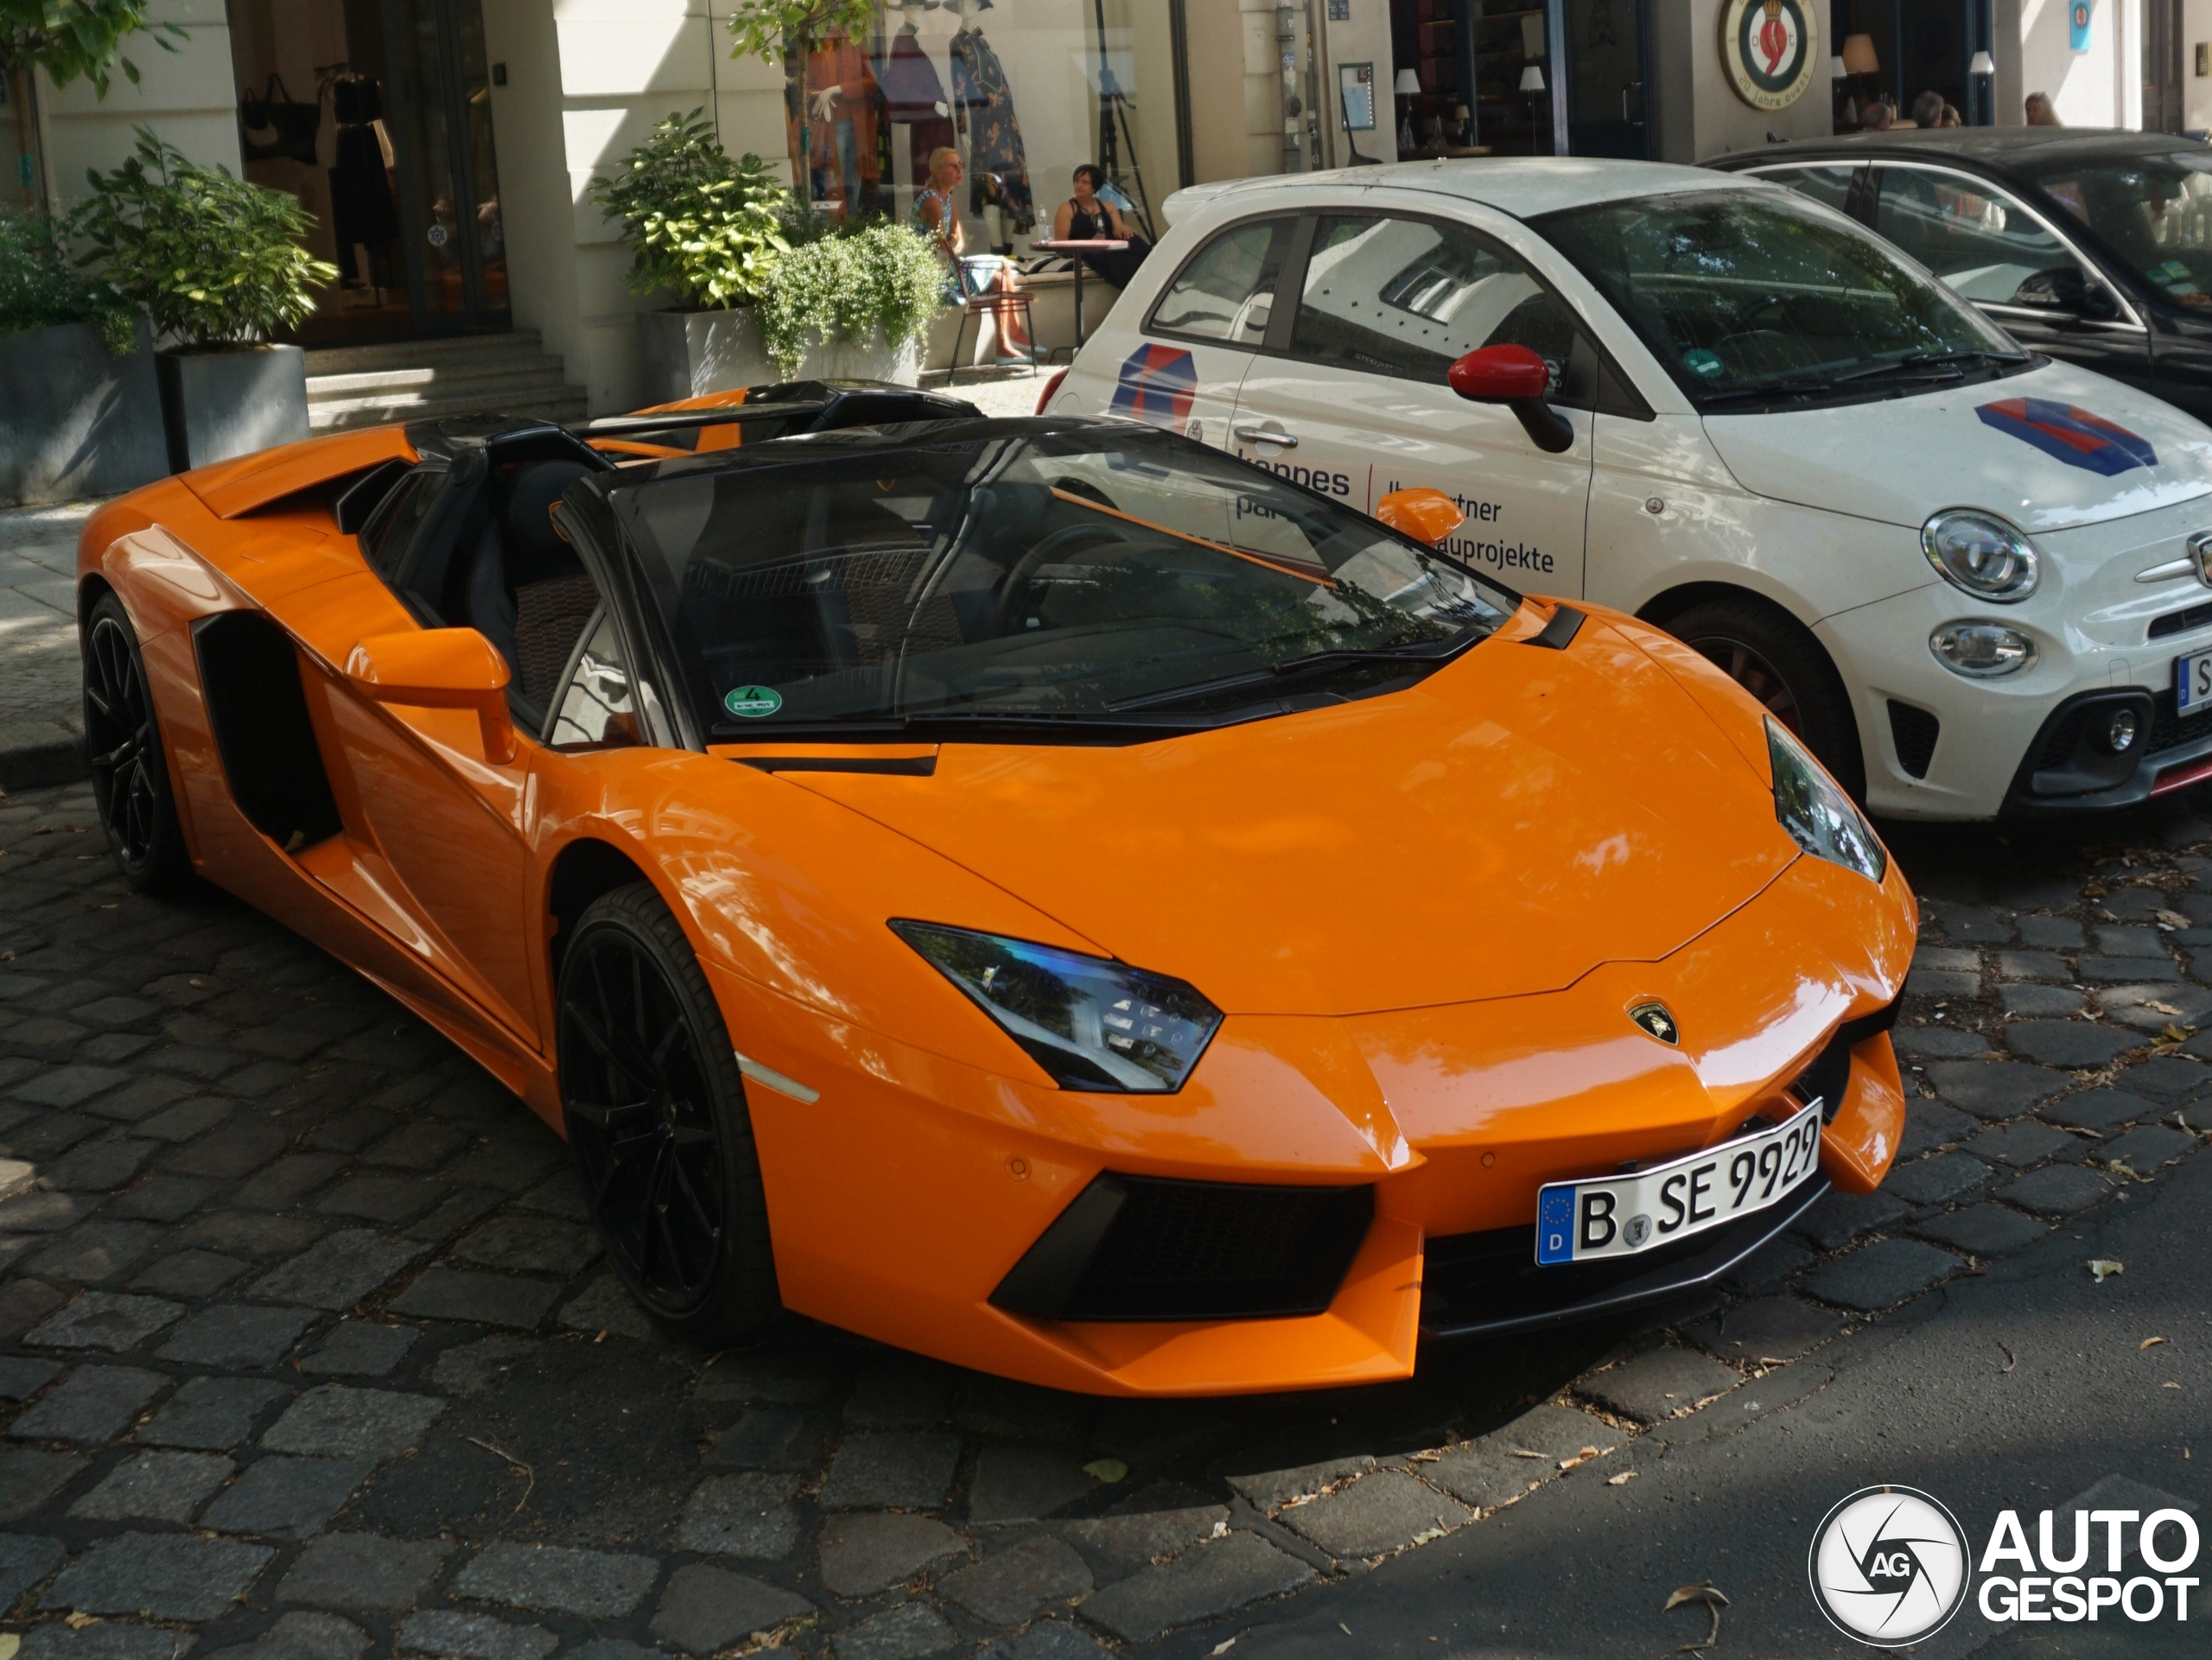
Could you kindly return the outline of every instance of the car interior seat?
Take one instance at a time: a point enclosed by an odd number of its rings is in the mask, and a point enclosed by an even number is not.
[[[541,461],[524,464],[499,482],[472,563],[467,588],[467,620],[490,639],[509,664],[512,690],[529,706],[523,713],[541,719],[558,680],[599,601],[596,588],[574,550],[555,531],[550,513],[569,486],[594,471],[588,464],[568,461]]]

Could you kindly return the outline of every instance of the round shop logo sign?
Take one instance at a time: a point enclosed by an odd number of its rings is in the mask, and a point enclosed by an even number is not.
[[[1719,47],[1725,71],[1736,94],[1754,108],[1776,111],[1796,103],[1812,85],[1819,65],[1819,34],[1814,8],[1801,0],[1730,0],[1721,8]]]
[[[1808,1562],[1814,1597],[1826,1617],[1846,1635],[1875,1647],[1898,1647],[1924,1639],[1942,1628],[1965,1600],[1969,1588],[1971,1558],[1964,1533],[1947,1509],[1926,1494],[1903,1486],[1866,1488],[1847,1498],[1828,1513],[1815,1533]]]

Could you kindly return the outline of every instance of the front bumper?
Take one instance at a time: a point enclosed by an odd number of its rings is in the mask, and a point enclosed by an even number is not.
[[[2200,499],[2164,509],[2037,537],[2048,564],[2043,590],[2020,606],[1986,605],[1939,580],[1828,617],[1815,628],[1852,690],[1865,755],[1869,805],[1878,815],[1916,819],[1988,819],[2009,813],[2076,813],[2126,806],[2212,773],[2212,722],[2177,723],[2172,716],[2173,658],[2212,643],[2212,610],[2202,586],[2187,574],[2139,582],[2139,573],[2176,566],[2190,537],[2212,523],[2212,504]],[[1962,620],[2003,623],[2028,635],[2037,649],[2032,665],[1995,679],[1968,679],[1942,666],[1928,643],[1939,626]],[[2134,699],[2151,718],[2124,768],[2075,742],[2085,709],[2106,698]]]
[[[1817,1174],[1779,1204],[1741,1218],[1723,1228],[1619,1261],[1542,1268],[1535,1265],[1534,1225],[1432,1240],[1425,1262],[1420,1326],[1424,1339],[1437,1340],[1497,1336],[1608,1316],[1681,1294],[1719,1280],[1784,1232],[1832,1189],[1830,1181]]]
[[[955,1363],[1056,1388],[1121,1396],[1224,1394],[1363,1384],[1409,1377],[1432,1301],[1424,1291],[1429,1243],[1529,1227],[1542,1184],[1669,1157],[1732,1138],[1749,1119],[1794,1110],[1793,1084],[1840,1103],[1824,1133],[1821,1176],[1844,1192],[1870,1192],[1885,1173],[1904,1130],[1904,1092],[1885,1031],[1869,1030],[1830,1055],[1838,1032],[1892,1005],[1912,953],[1915,906],[1894,867],[1879,891],[1839,867],[1801,857],[1753,900],[1659,962],[1600,965],[1559,992],[1344,1018],[1230,1015],[1185,1089],[1173,1096],[1103,1096],[1033,1087],[847,1027],[803,1020],[731,977],[715,976],[726,1014],[754,1059],[820,1092],[813,1103],[747,1086],[784,1301],[798,1313]],[[1109,1253],[1115,1272],[1099,1280],[1032,1253],[1115,1184],[1150,1203],[1154,1231]],[[1594,1304],[1584,1275],[1548,1269],[1548,1305],[1510,1318],[1573,1319],[1655,1294],[1649,1275],[1726,1271],[1719,1256],[1698,1268],[1652,1261]],[[1164,1188],[1347,1193],[1342,1205],[1214,1211],[1160,1203]],[[1232,1259],[1262,1224],[1284,1241],[1268,1273],[1214,1272],[1207,1299],[1148,1301],[1153,1286],[1194,1294],[1196,1252]],[[1679,1049],[1639,1031],[1625,1012],[1651,999],[1665,1002],[1683,1033]],[[1113,1222],[1110,1208],[1059,1242],[1097,1247]],[[1731,1257],[1728,1240],[1700,1235],[1695,1250]],[[1319,1289],[1300,1266],[1327,1257]]]

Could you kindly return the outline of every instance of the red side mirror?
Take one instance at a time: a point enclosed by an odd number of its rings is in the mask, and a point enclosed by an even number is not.
[[[1542,358],[1528,347],[1513,345],[1493,345],[1470,352],[1452,364],[1447,373],[1448,384],[1456,394],[1474,402],[1508,403],[1524,398],[1544,398],[1549,389],[1550,372]]]

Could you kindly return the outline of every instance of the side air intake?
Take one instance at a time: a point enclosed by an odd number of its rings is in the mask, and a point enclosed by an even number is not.
[[[1365,1237],[1374,1212],[1372,1187],[1317,1187],[1199,1182],[1107,1173],[1097,1176],[1044,1232],[995,1289],[990,1301],[1007,1312],[1048,1319],[1125,1321],[1257,1319],[1316,1314],[1327,1309]]]

